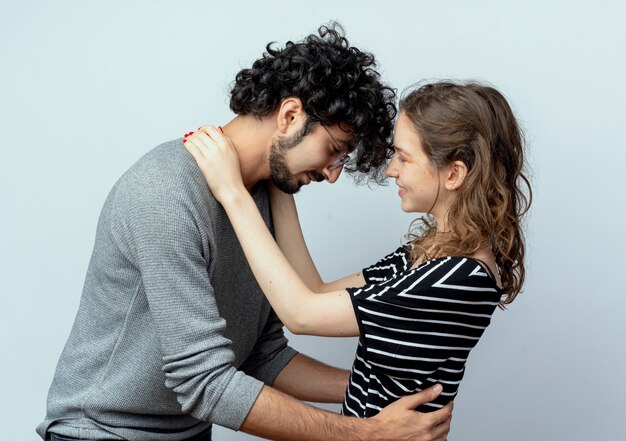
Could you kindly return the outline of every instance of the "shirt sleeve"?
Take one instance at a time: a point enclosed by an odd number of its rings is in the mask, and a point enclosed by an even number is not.
[[[298,352],[288,345],[288,340],[284,334],[283,324],[272,309],[263,331],[246,362],[241,366],[241,370],[249,375],[262,381],[268,385],[272,385],[275,379],[280,372]]]
[[[206,234],[207,228],[199,229],[198,199],[188,195],[189,191],[202,192],[201,188],[182,189],[183,185],[163,179],[156,182],[146,182],[139,177],[135,188],[126,188],[116,206],[116,224],[119,240],[124,241],[129,259],[141,272],[141,289],[145,290],[151,316],[156,327],[162,352],[166,386],[174,392],[183,412],[187,413],[198,419],[208,421],[236,430],[240,427],[264,384],[233,367],[234,357],[230,340],[224,336],[226,323],[219,313],[209,275],[210,249],[202,245],[213,241]]]
[[[368,283],[377,283],[382,282],[392,277],[408,268],[408,245],[399,247],[391,253],[387,255],[374,264],[368,267],[363,269],[363,276],[367,284]]]
[[[444,405],[456,395],[470,350],[475,346],[490,322],[491,316],[500,298],[500,290],[475,260],[463,258],[444,258],[430,261],[417,270],[411,270],[377,285],[367,285],[358,289],[351,289],[353,304],[361,332],[361,340],[368,361],[374,370],[395,381],[403,395],[424,389],[436,383],[441,383],[445,391],[434,402],[437,407]],[[418,410],[428,412],[436,409],[420,405]]]

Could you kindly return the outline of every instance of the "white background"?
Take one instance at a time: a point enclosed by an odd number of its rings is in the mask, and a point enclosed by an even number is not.
[[[626,362],[625,238],[623,228],[625,193],[626,9],[621,1],[430,2],[332,1],[295,2],[121,1],[0,1],[0,313],[0,438],[4,440],[35,440],[34,427],[44,418],[47,389],[76,312],[101,206],[112,184],[143,152],[208,122],[222,125],[232,117],[227,105],[229,86],[237,71],[259,57],[268,41],[298,40],[332,18],[344,24],[351,43],[376,54],[385,80],[400,90],[419,80],[443,78],[488,80],[505,93],[518,114],[527,135],[535,199],[528,225],[528,280],[524,291],[507,311],[499,312],[472,356],[456,402],[451,440],[626,440],[624,367]],[[337,185],[311,185],[298,196],[304,231],[323,277],[330,279],[358,270],[399,245],[412,217],[401,212],[393,185],[378,188],[356,187],[343,177]],[[325,361],[349,368],[356,341],[304,337],[291,339],[294,346]],[[243,440],[251,437],[217,428],[216,440]]]

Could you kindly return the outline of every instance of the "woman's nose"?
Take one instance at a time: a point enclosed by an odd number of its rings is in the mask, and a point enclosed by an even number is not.
[[[397,176],[397,172],[393,166],[393,160],[387,165],[385,173],[387,177],[391,177],[392,178]]]

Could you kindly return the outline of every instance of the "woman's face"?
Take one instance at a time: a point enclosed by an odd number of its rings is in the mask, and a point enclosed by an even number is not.
[[[402,111],[398,118],[394,138],[394,154],[386,170],[386,176],[394,178],[399,188],[398,194],[401,199],[401,207],[404,212],[411,212],[430,213],[438,218],[438,212],[446,192],[442,182],[442,175],[431,162],[424,152],[420,138],[409,118]]]

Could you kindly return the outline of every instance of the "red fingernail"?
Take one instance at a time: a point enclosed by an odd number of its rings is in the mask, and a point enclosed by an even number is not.
[[[219,129],[221,133],[225,133],[224,132],[221,126],[218,126],[218,130]]]

